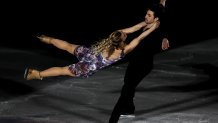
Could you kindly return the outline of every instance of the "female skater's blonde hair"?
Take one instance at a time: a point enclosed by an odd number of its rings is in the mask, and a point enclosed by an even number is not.
[[[123,39],[122,38],[122,32],[120,31],[115,31],[111,33],[108,38],[102,39],[98,42],[96,44],[92,45],[93,52],[96,54],[98,54],[105,50],[108,52],[108,57],[110,57],[110,56],[114,51],[116,49],[124,49],[125,44]]]

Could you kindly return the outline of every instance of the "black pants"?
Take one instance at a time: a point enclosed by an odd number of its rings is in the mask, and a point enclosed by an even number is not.
[[[121,91],[121,94],[112,112],[111,116],[109,120],[109,123],[117,123],[121,114],[123,114],[128,113],[133,114],[135,110],[133,99],[135,95],[135,90],[137,86],[142,80],[144,77],[150,73],[153,67],[153,56],[151,57],[146,58],[148,59],[140,60],[134,60],[130,61],[127,67],[124,79],[124,84]]]

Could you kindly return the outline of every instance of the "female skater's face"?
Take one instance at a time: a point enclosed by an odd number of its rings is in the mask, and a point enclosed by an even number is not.
[[[127,34],[121,31],[121,35],[122,33],[121,37],[122,41],[125,41],[127,37]]]

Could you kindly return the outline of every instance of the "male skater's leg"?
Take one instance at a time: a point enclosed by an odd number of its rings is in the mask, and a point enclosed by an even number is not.
[[[135,108],[133,100],[135,94],[135,90],[137,86],[142,80],[145,76],[149,74],[153,67],[153,59],[149,59],[151,60],[146,60],[146,62],[137,63],[131,62],[129,64],[127,67],[127,68],[124,79],[124,84],[121,91],[121,94],[112,112],[111,116],[109,120],[109,123],[117,123],[117,122],[119,119],[120,115],[125,115],[134,114]]]

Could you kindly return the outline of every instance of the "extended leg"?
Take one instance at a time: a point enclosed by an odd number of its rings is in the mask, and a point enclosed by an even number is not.
[[[42,35],[38,37],[37,38],[41,39],[39,40],[45,43],[50,44],[51,44],[60,49],[65,50],[72,54],[74,54],[74,51],[77,46],[78,46],[80,45],[71,44],[63,40],[58,39],[43,35]]]
[[[27,80],[38,79],[43,80],[41,79],[45,77],[58,76],[65,75],[70,76],[74,76],[74,74],[73,74],[69,71],[68,66],[64,67],[54,67],[41,71],[36,70],[32,69],[26,69],[24,76],[25,79]]]

